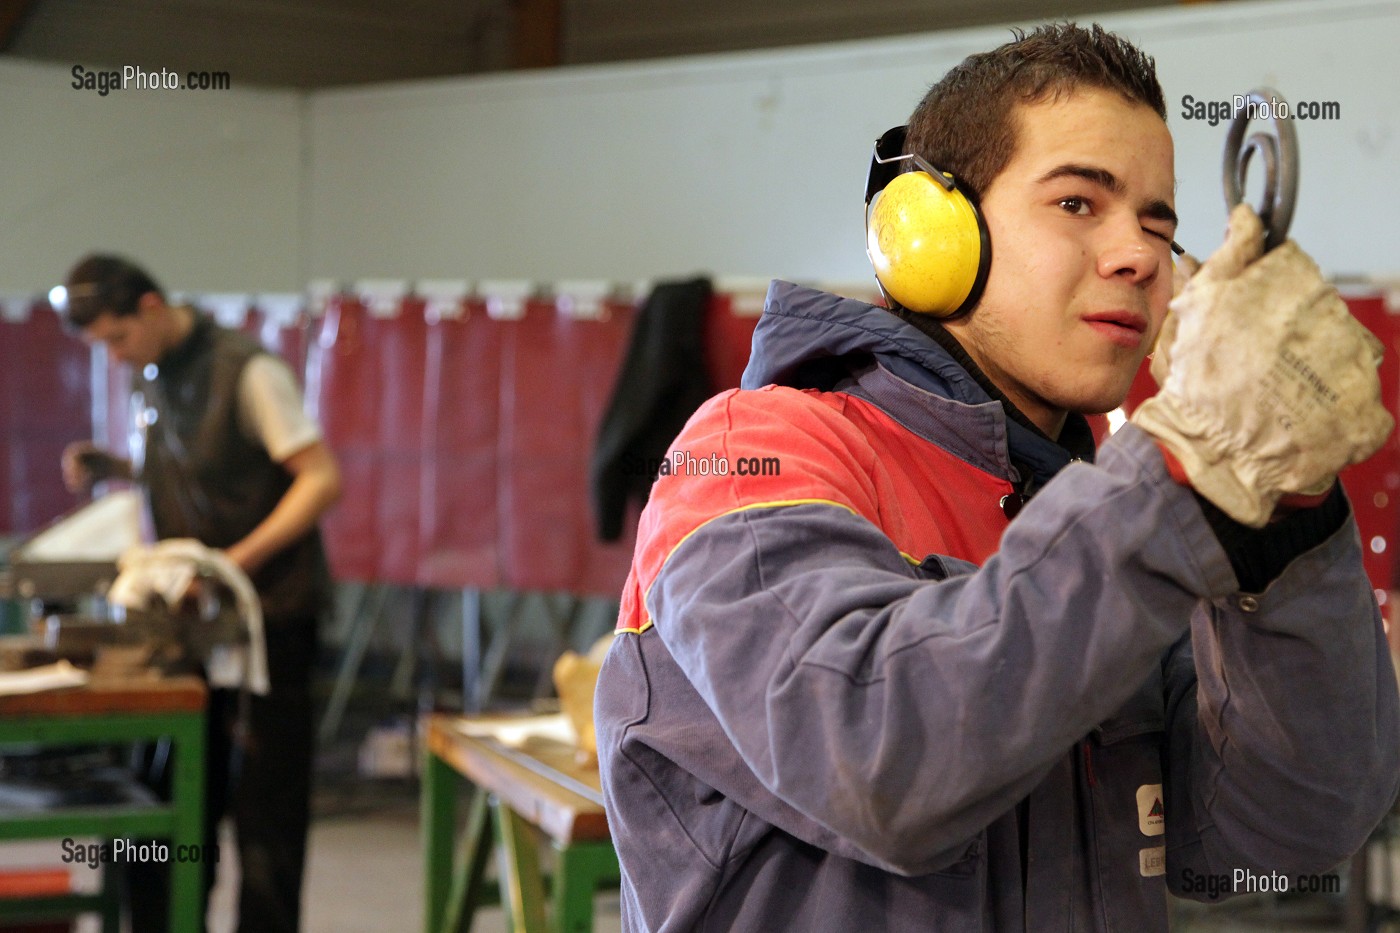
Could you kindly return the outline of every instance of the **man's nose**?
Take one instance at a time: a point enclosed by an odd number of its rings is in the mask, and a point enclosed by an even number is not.
[[[1142,228],[1135,218],[1130,222],[1116,223],[1104,231],[1105,239],[1100,251],[1098,261],[1098,273],[1104,277],[1123,277],[1134,284],[1147,281],[1159,272],[1163,261],[1162,250],[1157,247],[1155,236]]]

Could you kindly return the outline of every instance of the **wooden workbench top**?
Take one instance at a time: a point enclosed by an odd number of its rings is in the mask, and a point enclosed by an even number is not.
[[[577,765],[574,745],[554,738],[529,735],[509,744],[492,734],[499,725],[516,732],[531,721],[527,718],[481,717],[435,714],[427,717],[425,732],[429,750],[482,789],[495,794],[528,821],[543,829],[556,842],[597,841],[610,839],[597,768]]]
[[[17,695],[0,696],[0,717],[177,712],[200,711],[206,706],[207,689],[203,680],[191,675],[165,677],[152,673],[147,675],[116,678],[94,678],[85,685]]]

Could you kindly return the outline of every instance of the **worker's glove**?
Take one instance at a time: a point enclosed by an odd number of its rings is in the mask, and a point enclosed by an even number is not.
[[[1175,314],[1169,313],[1160,329],[1154,351],[1148,356],[1151,362],[1150,371],[1158,385],[1162,385],[1170,368],[1170,345],[1175,338],[1177,318]],[[1199,270],[1201,263],[1188,253],[1184,253],[1173,262],[1173,299],[1180,295],[1191,278]]]
[[[1266,525],[1283,495],[1315,496],[1328,491],[1340,469],[1369,457],[1388,437],[1394,422],[1381,403],[1377,368],[1383,354],[1381,342],[1356,321],[1312,260],[1292,240],[1262,256],[1263,226],[1248,204],[1232,211],[1226,240],[1175,297],[1151,366],[1161,391],[1138,407],[1131,418],[1175,457],[1194,489],[1237,521],[1256,527]]]

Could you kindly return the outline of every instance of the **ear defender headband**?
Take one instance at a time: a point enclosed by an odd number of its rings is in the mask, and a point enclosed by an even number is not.
[[[980,298],[990,268],[991,246],[987,228],[973,200],[958,185],[952,175],[938,170],[917,155],[903,153],[907,127],[901,126],[887,131],[875,144],[866,187],[867,251],[882,293],[888,301],[914,312],[945,318],[968,312]]]

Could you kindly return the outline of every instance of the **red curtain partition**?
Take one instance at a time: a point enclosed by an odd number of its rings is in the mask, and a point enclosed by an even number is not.
[[[502,471],[498,501],[504,585],[518,589],[557,590],[615,595],[621,591],[631,553],[630,541],[606,547],[594,540],[588,480],[588,466],[594,438],[630,333],[631,315],[615,308],[606,321],[577,320],[558,314],[551,303],[530,302],[522,320],[500,322],[504,334],[501,387],[501,427]]]
[[[1400,437],[1393,431],[1383,447],[1368,460],[1343,471],[1342,480],[1350,498],[1360,531],[1367,573],[1374,587],[1382,594],[1400,587],[1395,563],[1400,549],[1400,529],[1396,520],[1400,512]],[[1383,296],[1347,297],[1347,304],[1353,315],[1382,341],[1386,352],[1380,368],[1382,399],[1393,416],[1400,418],[1400,319],[1388,311]],[[1394,607],[1388,607],[1387,615],[1392,616]]]
[[[380,396],[378,416],[378,500],[376,504],[375,537],[379,552],[377,580],[412,586],[418,577],[419,514],[420,487],[424,456],[423,414],[424,410],[424,366],[426,358],[427,329],[422,298],[410,297],[402,301],[398,313],[390,317],[370,319],[374,344],[380,348]]]
[[[7,438],[12,436],[18,409],[35,392],[19,383],[22,377],[20,363],[23,344],[23,323],[19,318],[0,315],[0,436]],[[17,470],[13,463],[15,445],[8,442],[0,449],[0,536],[16,534],[21,530],[15,516],[15,501],[17,497],[17,485],[12,474]]]
[[[634,324],[636,307],[612,302],[600,321],[560,315],[551,302],[531,301],[520,320],[492,320],[479,300],[469,300],[461,317],[427,321],[422,299],[406,298],[394,315],[375,318],[355,296],[336,296],[321,319],[280,326],[253,309],[243,327],[306,376],[307,399],[340,463],[345,485],[342,499],[323,521],[332,567],[338,578],[447,588],[496,586],[617,596],[633,550],[634,521],[621,542],[606,546],[595,539],[588,476],[593,443]],[[67,334],[46,302],[37,302],[22,319],[0,321],[0,426],[7,440],[0,458],[0,533],[28,533],[74,506],[62,484],[58,460],[65,444],[92,435],[92,355],[86,344]],[[1366,569],[1378,591],[1400,588],[1394,565],[1400,549],[1400,435],[1393,435],[1372,459],[1343,473],[1366,548]],[[736,387],[747,363],[756,317],[734,313],[734,296],[716,293],[706,314],[707,367],[716,390]],[[1380,378],[1387,407],[1400,415],[1400,316],[1390,313],[1380,295],[1348,298],[1351,312],[1387,345]],[[106,426],[98,440],[125,455],[131,426],[130,373],[106,359]],[[1124,406],[1128,412],[1157,390],[1145,363]]]
[[[576,331],[580,382],[576,410],[587,430],[577,454],[579,491],[575,499],[578,540],[584,543],[583,562],[574,588],[580,593],[618,598],[625,582],[635,546],[636,514],[630,516],[618,541],[607,543],[597,540],[589,468],[594,442],[611,397],[611,392],[622,363],[635,320],[637,308],[632,303],[612,302],[604,305],[605,317],[599,321],[569,321],[567,328]]]
[[[238,328],[241,332],[262,344],[268,349],[277,352],[278,348],[273,344],[263,340],[262,328],[265,322],[264,317],[256,307],[249,307],[246,312]]]
[[[734,296],[716,291],[712,296],[705,323],[706,369],[715,392],[738,387],[750,355],[753,334],[758,321],[757,315],[739,315],[734,312]]]
[[[577,320],[557,314],[552,303],[531,302],[522,320],[491,320],[476,301],[461,320],[425,321],[421,299],[407,299],[398,315],[377,319],[355,298],[343,296],[330,301],[308,364],[308,392],[345,476],[343,498],[323,522],[333,570],[341,578],[447,587],[491,587],[617,594],[631,557],[631,539],[608,547],[594,541],[587,468],[594,438],[632,326],[632,306],[612,306],[605,321]]]
[[[85,343],[65,331],[58,315],[43,300],[33,304],[22,319],[0,323],[0,396],[0,427],[5,433],[3,475],[0,479],[0,531],[20,534],[34,531],[75,506],[76,500],[63,486],[60,468],[61,451],[69,443],[91,436],[91,352]]]
[[[530,301],[521,319],[497,322],[502,331],[500,466],[497,500],[500,529],[500,554],[503,584],[514,589],[568,590],[581,571],[581,543],[575,525],[580,463],[575,453],[587,442],[573,395],[577,385],[577,360],[570,347],[574,334],[550,303]]]
[[[333,570],[339,578],[449,588],[502,586],[616,596],[621,587],[633,549],[634,522],[621,542],[606,546],[595,539],[587,470],[593,443],[634,324],[635,306],[609,303],[602,321],[561,316],[550,302],[532,300],[520,320],[492,320],[479,300],[468,301],[464,316],[427,322],[421,299],[406,298],[395,315],[375,318],[354,296],[337,296],[320,320],[278,326],[253,309],[244,326],[301,372],[304,357],[308,403],[341,463],[345,494],[323,523]],[[7,439],[0,468],[0,532],[27,533],[71,508],[75,500],[62,486],[58,460],[65,444],[91,435],[93,358],[87,345],[66,333],[47,303],[37,302],[23,319],[0,321],[0,423]],[[1394,566],[1400,549],[1400,435],[1393,435],[1378,454],[1343,474],[1366,548],[1366,569],[1378,591],[1400,588]],[[733,296],[717,292],[707,312],[705,340],[710,376],[717,391],[739,385],[758,318],[733,313]],[[1387,407],[1400,414],[1400,316],[1389,313],[1382,296],[1349,297],[1351,312],[1386,343],[1381,379]],[[124,455],[132,422],[129,371],[106,360],[106,429],[98,439]],[[1128,412],[1157,389],[1144,363],[1124,407]]]
[[[493,588],[502,583],[497,551],[500,535],[496,502],[499,479],[500,394],[503,327],[488,317],[482,301],[467,301],[462,317],[434,321],[427,327],[423,403],[423,453],[419,502],[418,581],[422,586]]]
[[[319,420],[327,442],[338,458],[343,484],[342,498],[321,521],[333,575],[342,580],[377,581],[380,549],[376,537],[376,504],[381,493],[377,469],[382,355],[375,340],[377,329],[362,304],[354,296],[338,295],[329,300],[317,328],[318,336],[308,355],[307,380],[308,401]]]
[[[277,354],[286,361],[299,380],[303,379],[307,359],[308,339],[308,324],[304,315],[298,315],[294,321],[287,322],[267,317],[258,306],[250,308],[241,329],[250,336],[257,340],[267,349]]]
[[[417,582],[419,490],[422,457],[423,372],[427,331],[421,299],[405,299],[395,314],[377,318],[355,297],[342,295],[329,300],[308,365],[307,390],[327,441],[339,460],[343,481],[342,498],[322,522],[333,572],[340,578],[406,584]]]

